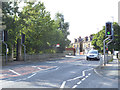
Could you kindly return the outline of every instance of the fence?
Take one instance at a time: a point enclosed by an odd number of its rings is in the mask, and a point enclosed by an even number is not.
[[[36,60],[40,61],[44,61],[49,60],[54,58],[58,58],[65,57],[65,54],[63,53],[56,53],[54,54],[26,54],[26,61],[38,61]],[[15,58],[14,59],[10,56],[7,57],[7,62],[5,56],[1,56],[2,60],[1,58],[2,62],[3,65],[7,63],[8,62],[12,62]],[[22,58],[24,58],[24,55],[22,55]]]
[[[29,54],[26,55],[26,60],[34,60],[32,61],[37,60],[43,61],[48,60],[52,58],[56,58],[65,57],[65,54],[63,53],[57,53],[53,54],[40,54],[42,55],[38,54],[27,55]]]

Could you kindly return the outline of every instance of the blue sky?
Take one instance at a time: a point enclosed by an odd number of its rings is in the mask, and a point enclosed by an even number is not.
[[[59,12],[63,14],[65,19],[65,22],[69,22],[70,26],[69,29],[70,35],[68,37],[73,43],[74,38],[78,38],[80,36],[84,37],[97,32],[100,31],[105,24],[105,22],[110,21],[114,21],[118,22],[118,1],[120,1],[120,0],[40,0],[38,1],[44,2],[44,4],[46,8],[46,10],[50,12],[51,14],[52,19],[54,19],[55,15],[55,13]]]

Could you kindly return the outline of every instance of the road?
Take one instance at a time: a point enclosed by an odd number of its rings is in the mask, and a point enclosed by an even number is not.
[[[83,54],[82,56],[78,56],[68,57],[61,59],[57,60],[57,59],[53,61],[37,62],[26,64],[13,66],[9,66],[3,67],[2,72],[2,76],[1,74],[0,78],[2,81],[2,88],[117,88],[118,86],[117,80],[112,80],[102,76],[97,73],[96,72],[94,68],[95,68],[101,63],[98,61],[89,61],[85,60],[85,56]]]

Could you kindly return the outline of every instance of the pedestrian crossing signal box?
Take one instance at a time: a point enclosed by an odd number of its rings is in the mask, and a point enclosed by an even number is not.
[[[112,23],[111,22],[107,22],[105,28],[105,35],[108,36],[112,36],[113,32],[112,34]]]

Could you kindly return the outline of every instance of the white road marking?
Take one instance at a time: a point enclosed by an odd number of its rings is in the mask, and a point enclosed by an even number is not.
[[[72,79],[67,80],[67,81],[71,81],[81,78],[85,76],[85,71],[88,71],[94,69],[92,68],[82,71],[82,76],[76,77]]]
[[[87,74],[90,75],[91,75],[91,73]]]
[[[35,66],[31,66],[40,70],[44,70],[42,68]]]
[[[8,70],[18,75],[22,75],[18,73],[11,69]]]
[[[45,63],[56,63],[57,61],[52,62],[50,61]]]
[[[94,71],[94,72],[100,76],[103,76],[97,72],[95,68]]]
[[[34,67],[38,67],[36,66],[31,66]]]
[[[83,82],[80,81],[76,84],[81,84]]]
[[[90,68],[92,69],[85,70],[83,71],[82,72],[82,76],[79,77],[84,77],[85,76],[83,79],[76,84],[81,84],[82,82],[83,81],[87,78],[89,78],[87,77],[91,75],[91,73],[90,73],[86,76],[85,75],[85,72],[86,71],[88,71],[93,69],[95,68]],[[71,81],[75,79],[79,79],[78,78],[77,76],[76,78],[67,80],[67,81]],[[78,86],[76,85],[75,85],[71,88],[76,88]]]
[[[82,72],[83,75],[81,76],[85,76],[85,70],[83,71]]]
[[[37,69],[42,70],[44,70],[42,68],[38,67],[37,68]]]
[[[44,69],[41,68],[36,66],[31,66],[40,70],[48,70],[52,68],[53,68],[53,67],[48,68]],[[54,68],[56,68],[55,70],[58,70],[59,68],[60,67],[54,66]]]
[[[37,72],[35,72],[30,76],[26,77],[28,78],[19,79],[12,82],[14,83],[9,82],[5,82],[1,84],[13,84],[11,85],[16,84],[13,82],[18,82],[22,80],[26,80],[32,77],[37,74],[38,70]],[[18,73],[13,70],[10,69],[8,70],[18,75],[22,75]],[[65,81],[61,87],[65,87],[64,86],[66,82],[67,81]],[[34,67],[39,68],[40,70],[40,68],[36,66],[31,66]],[[58,66],[55,70],[59,69],[59,68]]]
[[[64,81],[61,86],[60,88],[64,88],[64,87],[66,83],[66,81]]]
[[[71,88],[76,88],[78,86],[76,85],[75,85]]]
[[[84,77],[82,76],[78,76],[80,77],[76,77],[72,79],[66,80],[69,81],[70,81],[78,79]]]
[[[35,75],[37,74],[35,72],[34,74],[26,78],[30,78],[34,76]]]
[[[88,76],[85,77],[88,78]]]
[[[84,78],[81,80],[84,81],[86,79]]]
[[[87,76],[77,83],[77,85],[75,85],[71,88],[76,88],[77,86],[78,85],[82,83],[82,81],[84,81],[87,77],[91,75],[91,74],[90,72]]]
[[[89,69],[83,71],[88,71],[93,69],[95,68],[91,68]]]
[[[54,70],[58,70],[60,68],[58,67]]]
[[[3,79],[2,81],[2,85],[9,84],[10,85],[14,85],[16,81],[17,82],[22,81],[22,80],[26,80],[32,77],[38,73],[35,73],[30,76],[26,78],[20,79],[13,81],[11,81],[3,82]]]

